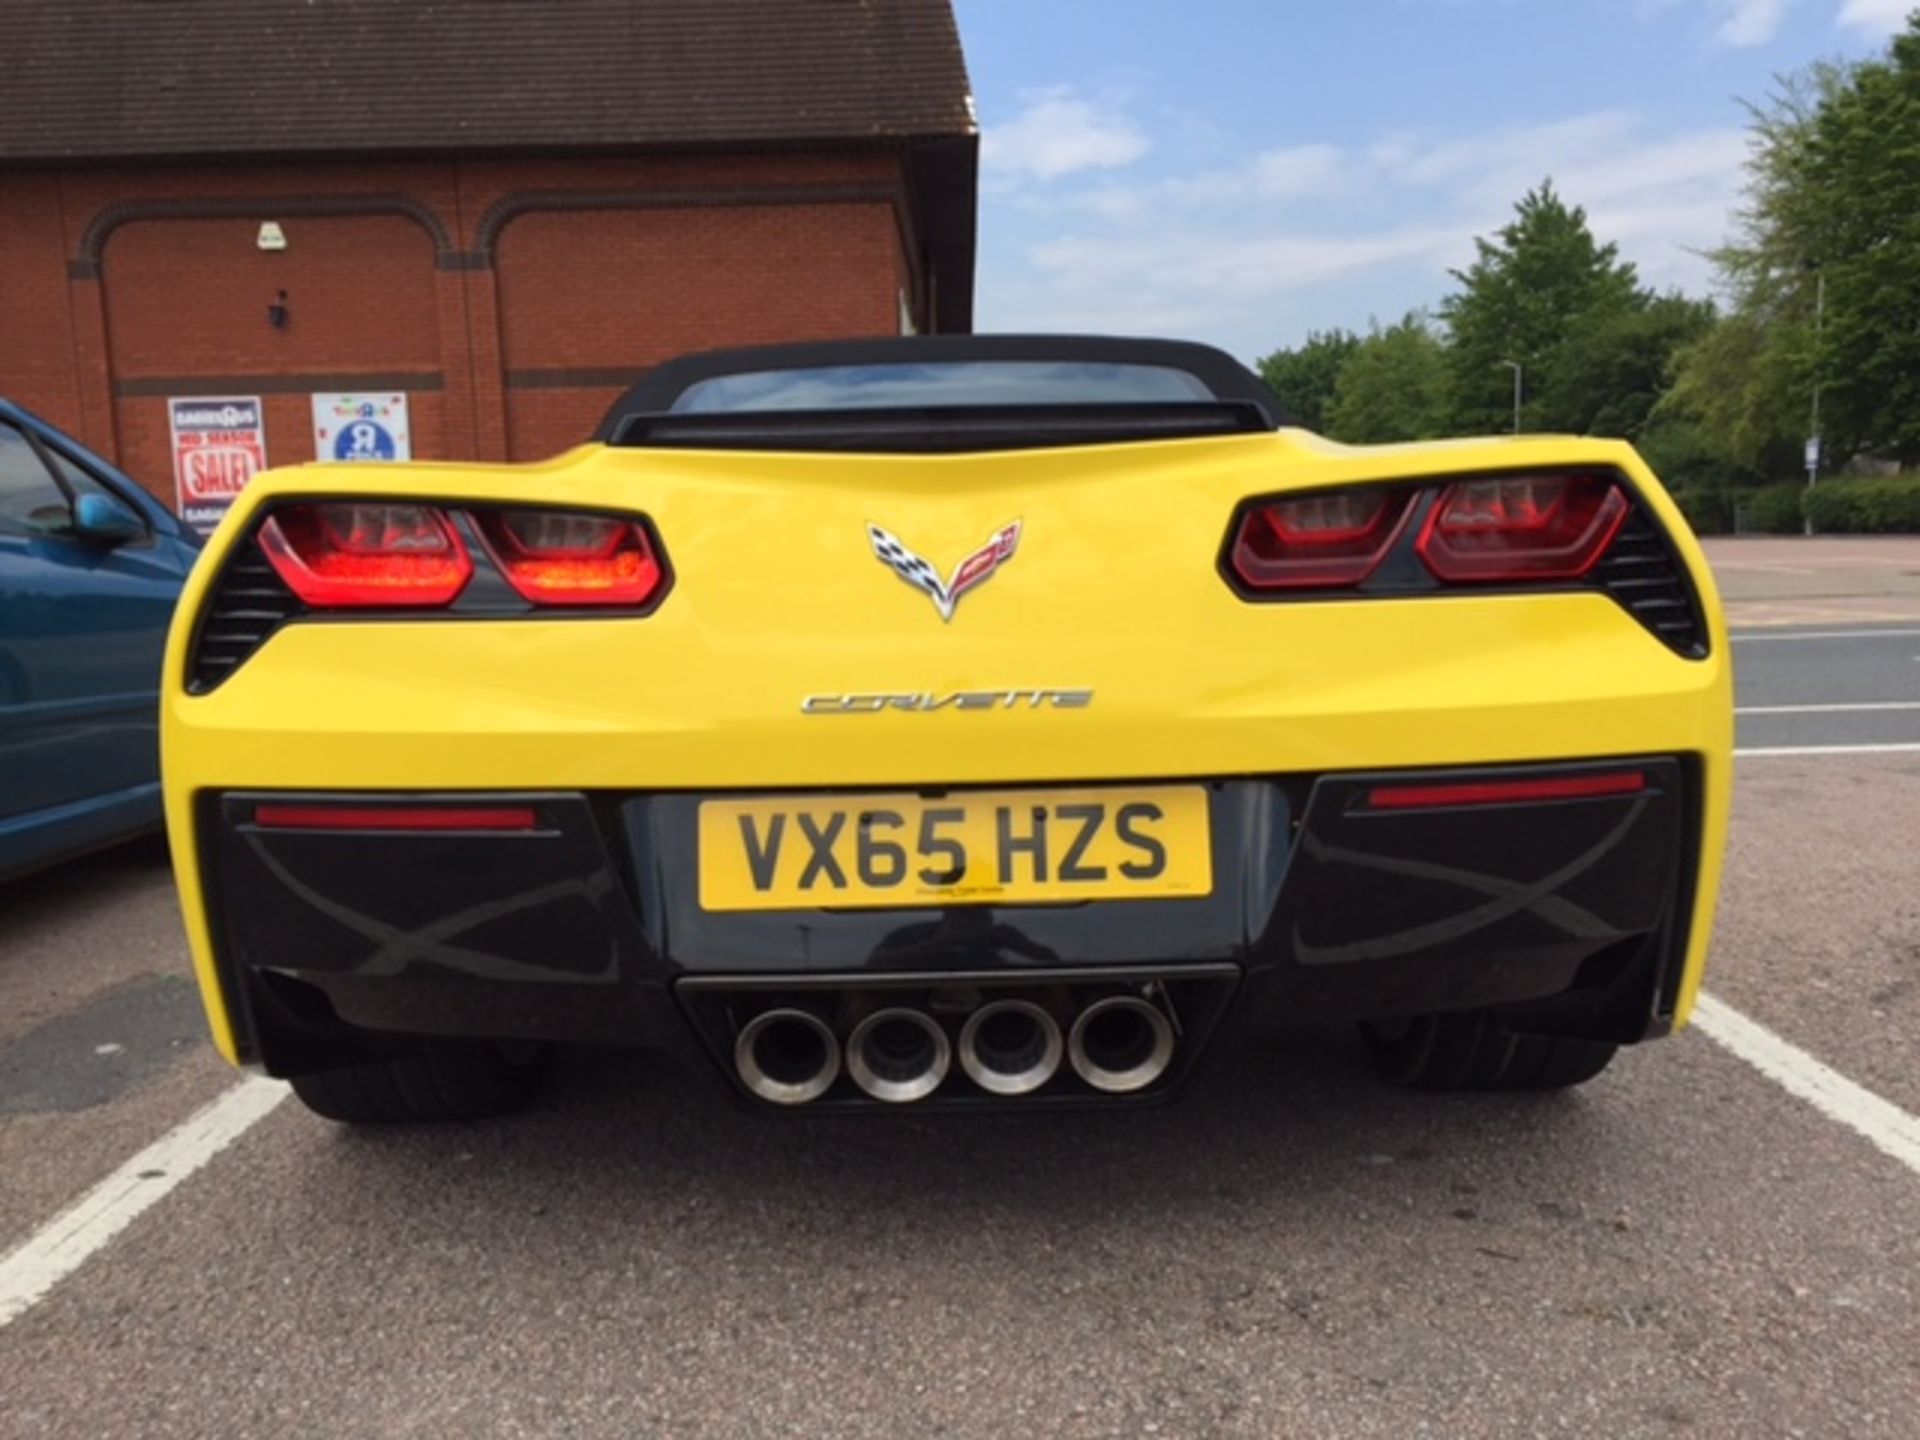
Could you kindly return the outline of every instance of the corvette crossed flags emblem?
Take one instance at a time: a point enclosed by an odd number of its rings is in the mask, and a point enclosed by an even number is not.
[[[876,557],[894,571],[905,582],[929,596],[944,621],[950,622],[961,596],[987,581],[1015,552],[1023,524],[1018,519],[999,530],[986,544],[959,562],[950,579],[943,584],[935,567],[882,527],[869,523],[866,528]]]

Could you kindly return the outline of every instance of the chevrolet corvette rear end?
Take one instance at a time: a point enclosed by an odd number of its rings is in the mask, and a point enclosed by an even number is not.
[[[1164,341],[967,337],[769,348],[673,361],[637,384],[591,443],[542,465],[310,465],[260,476],[221,525],[188,586],[169,646],[163,728],[168,817],[191,944],[215,1039],[228,1058],[288,1078],[313,1109],[352,1122],[473,1116],[524,1100],[553,1044],[649,1046],[766,1108],[1143,1103],[1291,1027],[1356,1021],[1381,1071],[1398,1082],[1444,1088],[1561,1087],[1595,1076],[1617,1050],[1683,1024],[1704,967],[1728,807],[1732,718],[1726,635],[1702,555],[1658,481],[1626,444],[1564,437],[1349,449],[1284,425],[1258,381],[1218,352]]]

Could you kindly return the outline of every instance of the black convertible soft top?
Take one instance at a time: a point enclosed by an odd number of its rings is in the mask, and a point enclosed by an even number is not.
[[[1248,368],[1216,347],[1184,341],[1072,335],[942,335],[784,344],[693,353],[664,363],[643,375],[610,409],[594,437],[605,444],[632,446],[916,450],[959,450],[1168,438],[1272,430],[1286,422],[1276,395]],[[755,389],[770,383],[794,391],[848,388],[855,403],[797,403],[791,393],[765,405],[755,403]],[[1101,376],[1082,394],[1050,399],[1045,381],[1064,374]],[[957,383],[949,390],[938,377],[947,373],[996,376],[988,399]],[[892,395],[885,403],[858,403],[868,390],[881,390],[892,373],[903,377],[911,396]],[[1033,394],[1020,393],[1024,373],[1037,377]]]

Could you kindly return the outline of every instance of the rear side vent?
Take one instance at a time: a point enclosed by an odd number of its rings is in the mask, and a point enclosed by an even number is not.
[[[1699,604],[1682,565],[1665,538],[1637,504],[1590,578],[1670,648],[1689,658],[1701,658],[1707,653],[1707,637]]]
[[[305,608],[274,570],[254,538],[247,539],[230,558],[216,584],[192,643],[188,664],[188,682],[191,693],[204,693],[216,687],[267,640],[276,629]]]

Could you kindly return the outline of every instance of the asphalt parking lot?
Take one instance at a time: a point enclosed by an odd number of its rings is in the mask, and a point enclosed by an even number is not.
[[[569,1056],[538,1110],[488,1125],[373,1134],[342,1132],[230,1074],[204,1043],[161,847],[137,844],[0,891],[0,1257],[0,1421],[4,1435],[876,1434],[1913,1435],[1920,1429],[1920,633],[1920,541],[1728,541],[1712,546],[1736,630],[1742,761],[1706,1023],[1674,1041],[1631,1052],[1581,1093],[1541,1098],[1407,1096],[1376,1084],[1347,1034],[1307,1034],[1257,1055],[1163,1110],[783,1123],[741,1113],[642,1057]],[[223,1105],[233,1143],[146,1151],[211,1102]]]

